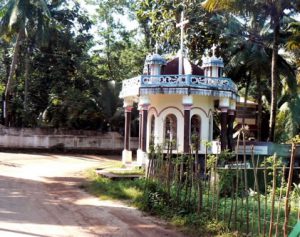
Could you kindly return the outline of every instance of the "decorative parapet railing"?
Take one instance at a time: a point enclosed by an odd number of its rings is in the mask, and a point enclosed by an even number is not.
[[[233,81],[229,78],[219,78],[202,76],[194,75],[161,75],[157,76],[149,75],[143,75],[134,78],[123,81],[122,90],[119,96],[122,98],[130,96],[135,96],[139,94],[139,88],[158,88],[156,87],[163,88],[163,87],[170,88],[168,87],[174,88],[178,87],[180,88],[185,87],[189,87],[197,89],[228,91],[235,93],[237,93],[237,87]]]
[[[120,98],[128,97],[132,96],[136,96],[139,95],[139,89],[141,86],[141,76],[138,76],[133,78],[125,80],[122,81],[122,89],[120,93]]]

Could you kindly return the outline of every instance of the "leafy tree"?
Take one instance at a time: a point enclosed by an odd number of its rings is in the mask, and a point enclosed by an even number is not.
[[[6,125],[9,125],[9,116],[10,111],[9,106],[9,101],[11,98],[12,94],[11,90],[13,82],[13,78],[15,73],[16,66],[19,60],[19,53],[22,41],[32,35],[34,35],[37,41],[43,43],[45,39],[50,19],[50,14],[46,2],[43,0],[32,1],[26,0],[22,1],[14,0],[9,0],[0,10],[3,15],[0,24],[0,33],[4,39],[10,41],[14,41],[14,51],[10,67],[10,71],[8,77],[5,92],[5,102],[6,104],[4,113],[8,118],[6,121]]]
[[[227,17],[213,12],[208,12],[203,9],[198,7],[202,1],[199,0],[191,2],[187,1],[172,1],[150,0],[145,1],[139,0],[137,3],[137,16],[140,23],[143,27],[151,44],[152,49],[157,42],[164,50],[164,53],[169,53],[173,54],[177,52],[180,46],[180,38],[179,29],[175,26],[180,20],[181,13],[184,9],[185,18],[189,20],[189,24],[186,28],[186,33],[185,44],[188,49],[189,57],[197,63],[200,64],[201,62],[200,58],[203,54],[206,48],[210,48],[213,43],[219,42],[220,44],[224,44],[227,40],[222,31],[226,26]]]
[[[269,21],[261,16],[257,12],[252,13],[247,13],[246,15],[242,15],[244,24],[235,24],[235,27],[230,31],[227,27],[226,34],[233,35],[235,36],[229,49],[231,53],[231,58],[227,66],[228,74],[238,83],[238,78],[242,79],[240,85],[246,89],[244,95],[251,95],[255,98],[257,98],[258,106],[258,137],[259,141],[261,138],[260,134],[262,130],[261,124],[263,107],[262,106],[262,94],[266,97],[269,105],[271,103],[270,92],[268,88],[269,83],[271,60],[272,62],[272,48],[270,48],[272,37],[271,32],[268,31],[269,25]],[[287,101],[291,101],[291,98],[297,97],[296,84],[294,69],[282,55],[278,55],[278,72],[280,79],[278,85],[279,89],[278,102],[278,106]],[[296,131],[295,129],[294,132],[288,135],[292,136]],[[240,29],[241,35],[236,29]],[[283,35],[282,33],[281,40],[284,40]],[[290,104],[288,108],[292,108],[292,104]],[[286,90],[282,90],[285,86]]]
[[[78,3],[65,1],[53,1],[47,7],[51,16],[51,26],[48,30],[48,39],[47,44],[39,44],[35,32],[34,25],[27,26],[29,30],[33,28],[19,47],[18,57],[28,59],[24,61],[20,60],[16,63],[14,78],[15,82],[11,88],[13,96],[11,100],[11,117],[10,126],[41,127],[63,127],[73,129],[99,129],[120,131],[123,121],[122,101],[118,97],[121,86],[121,80],[135,76],[141,73],[146,51],[144,47],[144,41],[136,39],[137,30],[130,31],[112,16],[112,23],[110,28],[102,25],[104,17],[98,21],[99,31],[95,41],[90,32],[92,22],[86,12],[83,11]],[[6,80],[7,64],[9,57],[10,45],[4,42],[0,42],[4,47],[0,51],[0,56],[3,63],[0,67],[0,77],[4,87]],[[133,12],[133,8],[119,1],[121,5],[110,6],[118,8],[116,12]],[[101,43],[101,48],[93,49],[97,40]],[[107,9],[111,14],[115,11]],[[29,61],[30,67],[25,63]]]
[[[110,124],[111,129],[115,130],[120,126],[118,121],[122,120],[123,112],[122,102],[118,97],[122,80],[130,78],[141,74],[145,58],[147,52],[147,48],[143,39],[137,39],[136,37],[139,33],[137,29],[130,30],[123,24],[119,18],[126,12],[129,18],[133,19],[134,6],[132,1],[91,1],[97,8],[97,13],[94,20],[98,30],[98,33],[96,41],[99,46],[91,52],[93,52],[92,61],[97,66],[93,68],[93,75],[98,78],[98,81],[94,81],[96,88],[103,87],[107,89],[100,91],[102,97],[94,98],[102,104],[104,119],[106,124]],[[112,83],[116,84],[114,88],[111,87]]]
[[[294,14],[297,10],[296,6],[300,4],[298,0],[287,1],[283,0],[275,1],[266,0],[252,1],[241,1],[237,0],[233,1],[221,0],[206,0],[203,5],[206,9],[211,10],[227,10],[238,14],[243,11],[260,11],[260,16],[270,20],[272,31],[273,36],[272,43],[272,50],[271,73],[271,91],[272,95],[271,100],[270,119],[269,132],[269,140],[274,142],[275,129],[275,125],[277,109],[278,87],[279,76],[278,71],[278,54],[280,42],[280,32],[282,28],[282,22],[284,18],[287,14]]]
[[[205,11],[200,5],[202,1],[175,1],[169,2],[157,0],[137,1],[138,10],[137,13],[141,23],[147,22],[147,26],[151,31],[153,38],[161,44],[166,51],[174,53],[179,47],[179,38],[178,30],[175,26],[179,19],[182,9],[190,23],[186,29],[186,46],[189,50],[189,57],[197,63],[201,63],[199,57],[203,54],[204,49],[217,42],[223,50],[220,52],[225,61],[227,74],[238,84],[240,89],[246,88],[245,94],[257,99],[259,106],[258,118],[259,134],[262,126],[260,122],[263,116],[263,96],[268,99],[265,108],[270,109],[268,105],[273,103],[274,93],[270,97],[269,82],[269,78],[273,76],[270,69],[272,65],[272,59],[276,52],[276,75],[281,79],[276,81],[276,87],[279,92],[276,101],[279,105],[288,98],[290,98],[296,95],[294,90],[295,82],[294,68],[290,65],[285,57],[278,54],[278,50],[274,53],[274,24],[270,16],[270,9],[266,7],[267,1],[205,1],[204,6],[211,11]],[[283,29],[290,22],[294,20],[290,17],[295,11],[294,6],[284,4],[280,7],[287,9],[291,7],[291,11],[281,13],[280,18],[281,29],[278,41],[278,47],[283,46],[287,35]],[[285,86],[287,90],[281,90]]]
[[[91,26],[91,22],[84,12],[81,11],[80,7],[77,3],[71,8],[62,3],[49,7],[55,26],[50,29],[49,45],[35,50],[33,57],[33,64],[32,68],[34,73],[31,74],[31,83],[29,97],[31,102],[31,116],[30,121],[37,122],[36,118],[39,117],[39,124],[45,126],[80,128],[79,124],[83,123],[74,121],[75,114],[82,110],[81,106],[86,109],[92,108],[91,104],[92,100],[89,99],[89,82],[93,79],[89,76],[87,67],[90,57],[87,53],[91,45],[92,36],[88,32]],[[91,121],[99,119],[98,113],[93,113],[97,118],[90,117]],[[83,119],[78,117],[78,121]],[[83,112],[88,114],[91,112]],[[79,97],[81,102],[78,101]]]

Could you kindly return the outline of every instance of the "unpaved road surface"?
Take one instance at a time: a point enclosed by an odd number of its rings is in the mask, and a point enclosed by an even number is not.
[[[83,179],[79,172],[92,167],[96,167],[107,159],[106,157],[89,156],[53,155],[0,153],[0,237],[26,237],[30,236],[39,237],[76,237],[107,236],[150,237],[171,236],[178,237],[184,235],[167,228],[165,224],[152,217],[148,217],[137,210],[120,203],[112,201],[102,201],[82,191],[79,186]]]

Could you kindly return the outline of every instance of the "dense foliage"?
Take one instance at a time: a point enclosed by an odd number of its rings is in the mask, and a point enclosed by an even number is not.
[[[190,58],[197,64],[201,65],[201,57],[205,49],[214,43],[220,46],[220,53],[225,60],[227,74],[238,84],[241,95],[256,101],[258,105],[258,139],[274,140],[275,122],[279,132],[275,133],[277,141],[285,141],[287,137],[291,137],[298,132],[300,119],[297,112],[299,108],[299,97],[297,89],[296,68],[299,46],[297,42],[299,31],[299,27],[295,19],[299,11],[299,1],[225,1],[220,0],[172,1],[150,0],[146,1],[138,1],[138,16],[141,22],[146,22],[147,30],[152,37],[162,45],[163,49],[173,53],[179,48],[178,31],[176,24],[179,20],[181,11],[184,11],[186,18],[190,20],[186,30],[186,44]],[[262,125],[262,121],[270,120],[269,131]],[[281,119],[275,119],[279,112]],[[280,126],[286,127],[284,133]],[[279,124],[278,121],[285,121]]]
[[[206,49],[214,43],[218,45],[217,53],[223,57],[226,65],[226,74],[238,84],[240,94],[245,97],[254,100],[258,103],[258,139],[269,139],[284,142],[299,132],[300,117],[299,84],[298,68],[300,47],[299,42],[300,29],[299,24],[299,1],[251,1],[238,1],[207,0],[203,5],[203,0],[185,1],[137,0],[90,0],[86,2],[95,6],[94,15],[86,11],[77,1],[65,0],[60,1],[50,0],[28,1],[7,0],[0,4],[0,46],[0,92],[2,96],[2,125],[21,127],[60,127],[80,129],[97,129],[122,131],[123,124],[123,108],[118,96],[122,80],[140,74],[142,70],[145,55],[153,50],[155,44],[159,44],[159,53],[174,55],[179,48],[179,29],[175,27],[183,10],[189,22],[185,30],[186,34],[185,43],[189,58],[195,63],[201,66],[201,58]],[[269,128],[264,122],[270,119]],[[137,23],[140,27],[131,27]]]
[[[135,38],[136,30],[129,30],[111,15],[114,13],[131,12],[134,10],[125,2],[118,2],[114,3],[101,1],[94,20],[78,3],[71,1],[44,1],[43,7],[47,9],[48,23],[43,32],[38,33],[44,37],[43,41],[36,35],[37,29],[35,25],[40,21],[29,14],[23,17],[25,22],[32,20],[32,25],[27,25],[22,28],[22,38],[18,44],[19,28],[8,32],[8,23],[15,13],[9,12],[10,6],[15,3],[18,8],[19,14],[23,13],[23,5],[11,0],[1,9],[1,13],[5,13],[6,18],[2,17],[1,24],[2,36],[0,55],[1,59],[0,72],[0,91],[3,96],[3,103],[5,99],[5,94],[9,95],[6,99],[6,106],[1,108],[2,112],[2,122],[8,126],[27,127],[59,127],[81,129],[87,129],[118,130],[123,127],[122,122],[122,104],[118,97],[121,80],[128,78],[141,72],[146,50],[143,46],[143,42]],[[32,1],[23,3],[28,4],[27,9],[33,9]],[[3,118],[4,108],[7,108],[7,117]],[[92,27],[97,28],[97,33],[92,34]],[[8,92],[8,80],[12,81]],[[11,69],[13,62],[15,64],[13,72]]]

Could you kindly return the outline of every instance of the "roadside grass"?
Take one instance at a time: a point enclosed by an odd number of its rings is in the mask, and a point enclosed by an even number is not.
[[[120,175],[144,175],[145,173],[144,169],[136,168],[132,168],[134,169],[124,170],[108,169],[106,170],[113,174]]]
[[[108,199],[117,200],[129,201],[132,205],[137,200],[143,195],[144,179],[126,180],[118,179],[120,180],[114,180],[102,177],[97,175],[94,169],[86,170],[86,175],[89,182],[85,186],[86,191],[98,197],[103,200],[110,200]],[[136,172],[132,172],[128,171],[128,172],[123,173],[125,175],[138,173]]]
[[[113,180],[96,175],[95,170],[88,170],[87,175],[89,181],[85,188],[89,192],[103,199],[123,200],[130,204],[151,215],[154,215],[166,220],[173,225],[189,236],[208,237],[231,237],[246,236],[241,233],[246,232],[245,228],[249,225],[252,236],[262,236],[262,232],[259,233],[257,226],[259,226],[268,228],[271,215],[271,195],[266,196],[260,195],[260,215],[258,215],[257,196],[249,196],[247,200],[247,211],[245,208],[245,197],[242,192],[232,199],[226,195],[221,195],[213,196],[211,187],[203,191],[203,208],[200,213],[196,213],[197,201],[196,197],[197,191],[194,187],[190,187],[183,189],[181,185],[171,184],[170,188],[167,193],[166,182],[142,179],[128,180],[123,179]],[[122,166],[121,162],[115,162],[110,163],[106,163],[100,168],[115,174],[123,175],[134,174],[143,174],[144,171],[139,169],[120,169]],[[290,200],[294,208],[291,208],[288,226],[290,231],[297,221],[298,213],[299,197],[296,197]],[[278,217],[279,236],[282,236],[282,224],[284,220],[284,216],[283,203],[279,205],[279,199],[275,201],[275,208],[276,220]],[[263,206],[266,201],[266,207]],[[279,209],[279,215],[276,214]]]
[[[114,180],[102,177],[97,175],[94,169],[86,170],[86,174],[88,181],[84,187],[86,191],[98,197],[103,200],[121,200],[140,209],[141,210],[166,220],[172,225],[190,236],[213,237],[211,236],[220,237],[235,237],[236,235],[228,231],[225,224],[219,221],[210,220],[206,217],[202,215],[197,215],[190,213],[182,213],[178,212],[178,208],[171,208],[168,206],[156,204],[152,203],[152,201],[157,201],[156,199],[149,202],[145,201],[148,197],[144,198],[147,194],[145,191],[146,183],[145,179],[124,180],[120,179]],[[149,212],[148,205],[154,205],[152,204],[160,206],[157,210]],[[108,170],[116,167],[109,167],[105,164]],[[160,193],[155,191],[154,195]]]
[[[109,169],[122,168],[123,166],[122,162],[117,160],[109,160],[111,161],[106,161],[101,165],[96,168],[98,169]],[[88,172],[90,171],[89,169]]]
[[[122,175],[143,175],[145,174],[145,170],[141,168],[137,167],[127,168],[123,165],[121,161],[118,161],[114,160],[112,161],[107,161],[103,164],[100,166],[96,168],[99,170],[104,170],[111,173],[111,174]],[[88,173],[88,177],[90,177],[92,175]]]

